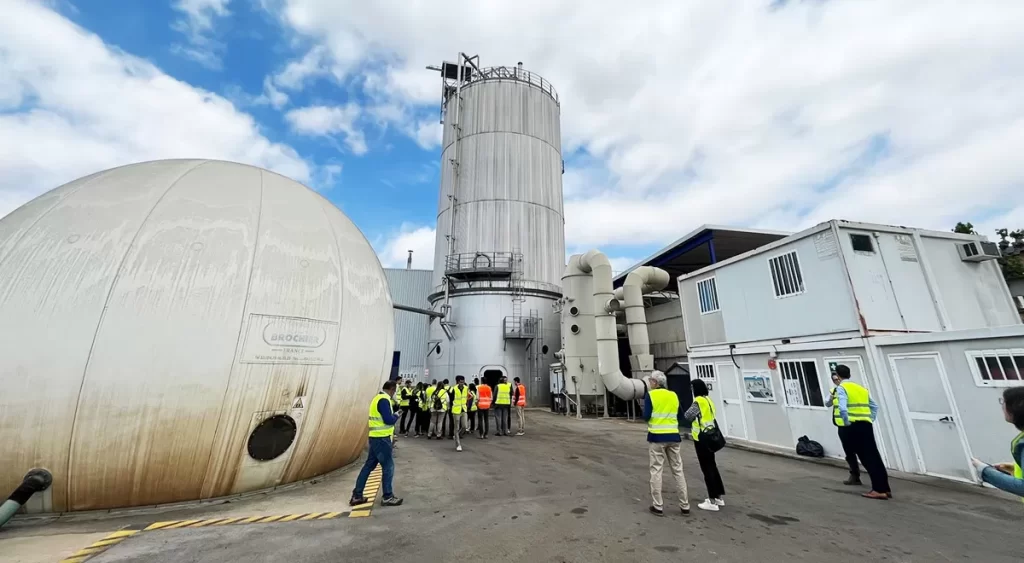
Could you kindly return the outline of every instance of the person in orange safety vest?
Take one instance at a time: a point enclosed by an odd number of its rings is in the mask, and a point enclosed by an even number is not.
[[[515,385],[514,392],[514,402],[518,420],[518,429],[516,435],[520,436],[524,435],[525,425],[526,388],[521,382],[520,377],[515,377],[514,380]]]
[[[477,407],[478,405],[477,425],[478,437],[481,439],[487,439],[489,431],[489,415],[492,404],[493,392],[491,387],[485,382],[481,382],[477,389]]]

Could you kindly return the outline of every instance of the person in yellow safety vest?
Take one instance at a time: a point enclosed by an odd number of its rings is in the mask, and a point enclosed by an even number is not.
[[[411,404],[414,392],[411,380],[406,379],[403,386],[399,392],[399,407],[401,411],[400,430],[404,437],[408,437],[409,426],[413,418],[413,413],[411,409]]]
[[[468,385],[469,391],[469,396],[467,400],[469,411],[468,415],[469,417],[469,433],[474,434],[476,430],[476,417],[478,409],[478,397],[477,386],[474,382]]]
[[[454,438],[456,445],[456,451],[462,452],[461,436],[468,426],[467,403],[469,390],[465,383],[465,377],[460,375],[456,377],[456,384],[452,391],[453,399],[451,408],[451,412],[454,422]]]
[[[516,436],[523,436],[525,432],[525,417],[526,395],[526,389],[519,377],[514,377],[514,390],[513,403],[516,409],[518,426]]]
[[[508,422],[510,415],[510,409],[512,398],[511,386],[508,382],[506,376],[501,376],[496,391],[496,396],[494,401],[497,432],[497,436],[512,436],[508,426]]]
[[[833,413],[833,424],[837,426],[838,434],[844,452],[844,456],[849,468],[850,474],[848,479],[844,480],[842,484],[861,486],[860,470],[856,453],[853,447],[852,441],[849,436],[849,427],[845,426],[838,426],[836,419],[837,418]],[[836,398],[837,390],[842,381],[837,374],[833,372],[831,376],[832,381],[835,386],[832,390],[829,398],[824,405],[834,410],[838,406]]]
[[[423,408],[427,415],[427,422],[428,430],[427,435],[428,439],[434,438],[432,422],[433,406],[433,397],[437,387],[437,383],[436,379],[432,381],[430,385],[426,387]]]
[[[415,437],[419,437],[426,434],[429,424],[429,410],[427,409],[426,392],[425,393],[426,385],[424,382],[418,382],[414,390],[413,409],[415,416],[414,424],[415,428]]]
[[[449,409],[450,402],[448,390],[444,387],[440,385],[435,388],[429,400],[431,412],[431,422],[429,435],[439,440],[443,439],[442,431],[445,418]]]
[[[1011,387],[1004,390],[1003,395],[1000,400],[1003,411],[1004,419],[1015,427],[1018,433],[1010,442],[1011,462],[1000,463],[993,465],[987,464],[973,457],[972,462],[980,472],[980,476],[982,481],[1002,490],[1018,496],[1024,501],[1024,454],[1024,387]]]
[[[363,496],[363,492],[370,474],[379,464],[382,468],[382,484],[383,496],[381,506],[397,506],[402,504],[403,499],[396,497],[393,492],[394,463],[392,439],[394,432],[394,426],[399,420],[391,408],[391,400],[395,394],[396,382],[388,381],[383,384],[382,392],[378,394],[370,401],[368,419],[369,439],[368,456],[359,474],[350,499],[350,506],[362,505],[373,501]]]
[[[871,480],[871,491],[861,494],[867,498],[885,500],[892,498],[887,471],[880,455],[874,434],[873,423],[877,416],[878,406],[871,398],[868,390],[859,384],[849,381],[851,374],[848,366],[839,364],[836,368],[836,374],[841,381],[836,390],[836,397],[833,408],[833,421],[836,426],[847,429],[847,437],[851,444],[854,452],[864,466]]]
[[[690,514],[688,494],[681,457],[681,440],[678,423],[679,400],[675,392],[668,390],[666,378],[662,372],[654,370],[649,378],[650,391],[645,398],[643,416],[648,424],[647,440],[649,444],[650,489],[652,497],[652,504],[649,509],[653,513],[660,516],[664,514],[663,508],[662,485],[663,470],[666,458],[676,482],[679,494],[679,508],[683,514]]]
[[[713,402],[710,397],[708,388],[705,382],[699,378],[690,381],[694,401],[683,415],[684,420],[691,421],[691,437],[708,492],[708,499],[698,504],[698,508],[709,511],[719,511],[720,507],[724,506],[724,486],[718,466],[714,451],[700,441],[700,434],[703,429],[710,428],[716,425],[716,410]]]
[[[443,387],[448,395],[448,410],[442,421],[441,433],[442,437],[446,434],[450,440],[454,438],[454,419],[451,410],[454,399],[453,388],[448,379],[443,380]]]

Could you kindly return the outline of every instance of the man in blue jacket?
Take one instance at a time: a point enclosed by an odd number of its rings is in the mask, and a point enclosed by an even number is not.
[[[380,464],[382,468],[382,487],[383,491],[382,506],[400,506],[404,500],[393,495],[394,460],[392,454],[394,427],[398,420],[392,409],[392,400],[397,386],[393,380],[384,383],[382,391],[373,398],[369,406],[369,445],[367,458],[360,472],[349,504],[354,506],[371,502],[362,494],[371,472]]]

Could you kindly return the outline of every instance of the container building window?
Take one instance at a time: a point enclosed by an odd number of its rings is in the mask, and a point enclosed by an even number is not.
[[[850,234],[851,244],[853,250],[857,252],[874,253],[873,243],[870,235],[860,234]]]
[[[715,369],[713,364],[695,364],[693,367],[696,378],[703,380],[706,382],[713,382],[715,379]]]
[[[988,387],[999,387],[1024,386],[1024,349],[1000,350],[968,351],[966,354],[977,385]]]
[[[778,366],[781,373],[788,406],[824,407],[824,401],[819,377],[815,360],[791,360],[789,361],[779,361]]]
[[[794,250],[768,260],[771,273],[774,291],[776,298],[787,297],[804,293],[805,287],[797,252]]]
[[[699,299],[700,309],[701,314],[709,314],[720,310],[717,292],[716,278],[712,277],[697,282],[697,291]]]

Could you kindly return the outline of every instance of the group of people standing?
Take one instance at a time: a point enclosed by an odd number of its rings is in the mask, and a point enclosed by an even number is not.
[[[885,501],[892,498],[887,471],[878,449],[873,426],[878,414],[878,407],[865,387],[850,381],[851,374],[848,366],[838,365],[833,376],[834,387],[826,405],[832,408],[832,416],[850,468],[850,476],[844,483],[848,485],[861,485],[858,460],[865,468],[871,480],[871,490],[861,496]],[[678,424],[679,399],[674,392],[666,389],[666,377],[661,371],[654,371],[649,379],[650,391],[645,399],[644,418],[648,423],[648,435],[650,463],[652,504],[649,511],[663,516],[662,478],[666,460],[679,488],[679,507],[683,514],[689,514],[690,508],[680,449],[681,439]],[[691,424],[691,437],[708,492],[708,498],[697,507],[709,511],[717,511],[724,506],[724,485],[718,468],[714,449],[699,439],[703,431],[717,426],[715,406],[709,395],[709,389],[703,380],[695,379],[690,382],[694,400],[682,417]],[[1024,389],[1017,400],[1010,392],[1003,401],[1007,420],[1024,430]],[[1020,480],[1024,475],[1016,465],[1004,464],[982,472],[987,481],[1008,484],[1010,479]],[[1024,431],[1012,446],[1016,458],[1024,455]]]
[[[407,438],[411,429],[415,436],[441,440],[446,437],[455,442],[456,451],[462,451],[461,435],[474,434],[480,439],[488,439],[490,431],[490,411],[494,413],[496,436],[512,436],[511,411],[515,408],[518,425],[516,436],[523,436],[525,431],[526,388],[517,376],[511,384],[504,375],[493,388],[478,378],[467,384],[465,377],[458,375],[453,386],[447,378],[439,383],[436,379],[429,384],[421,382],[414,386],[411,380],[406,380],[394,398],[394,405],[401,413],[398,432]]]

